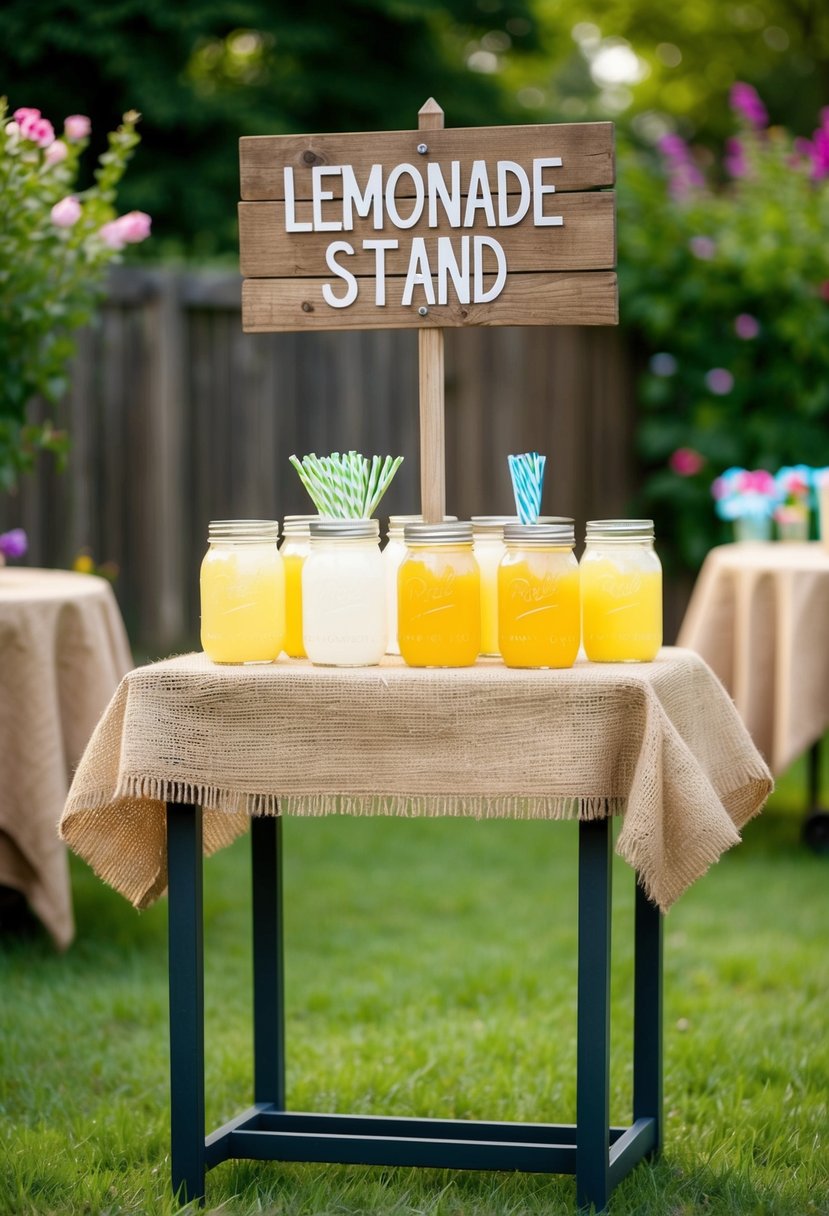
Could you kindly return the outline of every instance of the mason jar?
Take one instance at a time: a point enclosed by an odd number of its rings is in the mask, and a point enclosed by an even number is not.
[[[209,524],[208,549],[201,566],[200,579],[201,607],[201,643],[204,651],[215,663],[236,664],[274,661],[282,650],[285,632],[285,588],[283,563],[277,548],[280,523],[269,520],[237,520],[233,521],[213,521]]]
[[[583,646],[588,659],[597,662],[628,662],[653,660],[662,643],[662,568],[654,547],[654,529],[652,520],[606,520],[587,522],[586,545],[580,564]]]
[[[331,666],[366,666],[379,664],[386,648],[385,586],[379,544],[379,522],[375,519],[352,519],[340,520],[312,519],[310,523],[310,551],[302,570],[302,608],[304,649],[313,664]]]
[[[507,524],[504,529],[505,553],[498,570],[498,613],[499,647],[504,662],[508,667],[531,668],[565,668],[573,666],[579,649],[581,629],[579,567],[573,551],[575,537],[573,521],[556,524]]]
[[[285,632],[284,651],[290,658],[306,658],[303,642],[302,627],[302,569],[310,550],[310,521],[319,517],[312,515],[290,515],[285,517],[283,524],[283,541],[280,549],[285,571]]]
[[[472,549],[472,525],[466,521],[435,524],[407,524],[403,530],[407,552],[398,572],[398,637],[401,654],[408,665],[421,667],[463,667],[473,665],[479,655],[481,635],[480,574]]]
[[[387,542],[382,552],[382,556],[386,588],[387,624],[387,654],[400,655],[398,640],[397,578],[399,568],[406,554],[406,546],[403,532],[405,524],[422,522],[422,515],[399,515],[389,517],[389,522]],[[443,516],[446,522],[455,520],[456,516]]]

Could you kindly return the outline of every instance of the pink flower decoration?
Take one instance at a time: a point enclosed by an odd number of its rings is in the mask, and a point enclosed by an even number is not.
[[[61,228],[70,228],[77,222],[81,215],[82,210],[79,201],[73,196],[67,196],[52,207],[50,214],[53,224]]]
[[[734,383],[733,375],[726,369],[722,368],[715,368],[708,371],[705,376],[705,381],[706,385],[711,392],[717,395],[725,395],[729,393],[733,387]]]
[[[88,137],[91,131],[91,123],[89,118],[84,115],[77,114],[68,116],[64,122],[64,130],[66,137],[73,141],[77,141]]]
[[[739,478],[739,491],[745,493],[753,492],[763,495],[772,495],[775,490],[775,479],[768,471],[760,469],[752,471],[744,471]]]
[[[672,471],[683,477],[692,476],[700,471],[704,465],[704,459],[699,452],[691,448],[683,447],[675,450],[671,455],[668,462]]]
[[[766,128],[768,124],[768,113],[759,95],[754,87],[744,82],[737,82],[732,86],[730,94],[730,103],[733,110],[740,115],[752,126],[758,129]]]
[[[738,315],[735,319],[734,325],[735,331],[740,338],[744,340],[750,340],[756,338],[760,331],[760,325],[756,318],[749,314],[742,313]]]
[[[61,140],[55,140],[46,150],[44,160],[46,164],[51,165],[58,164],[65,160],[68,154],[68,149],[65,143]]]
[[[694,256],[701,260],[710,260],[716,255],[716,244],[713,239],[706,236],[698,235],[689,239],[689,247]]]

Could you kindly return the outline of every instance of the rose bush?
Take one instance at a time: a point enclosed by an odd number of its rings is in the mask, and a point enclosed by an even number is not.
[[[72,333],[89,321],[99,297],[106,269],[124,247],[149,236],[150,217],[137,212],[117,218],[115,204],[118,185],[139,138],[136,132],[138,113],[125,114],[121,125],[108,136],[108,148],[99,159],[94,185],[82,191],[76,188],[80,160],[91,131],[88,117],[74,114],[64,120],[62,136],[58,138],[51,122],[36,109],[21,106],[9,121],[6,100],[0,102],[0,403],[0,488],[13,489],[21,472],[28,470],[38,449],[65,450],[67,437],[50,422],[36,423],[29,419],[29,406],[36,396],[55,406],[67,388],[67,367],[75,349]]]
[[[720,163],[706,163],[706,156],[672,134],[661,141],[658,162],[642,153],[626,157],[620,177],[619,243],[622,316],[638,340],[645,368],[640,383],[639,451],[646,475],[638,510],[654,515],[669,563],[696,568],[711,545],[728,537],[728,527],[715,519],[709,490],[716,475],[730,466],[774,470],[784,464],[829,463],[829,109],[811,139],[793,139],[787,131],[769,126],[763,102],[749,85],[739,84],[731,92],[739,133],[728,141]]]

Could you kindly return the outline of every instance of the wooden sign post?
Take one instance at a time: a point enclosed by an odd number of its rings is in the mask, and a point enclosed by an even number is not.
[[[416,327],[419,331],[421,505],[425,521],[440,521],[445,513],[444,405],[444,328],[487,325],[614,324],[618,322],[615,241],[614,168],[612,124],[600,123],[445,129],[443,111],[432,98],[421,108],[416,132],[245,137],[240,141],[241,195],[239,210],[243,329],[248,332]]]

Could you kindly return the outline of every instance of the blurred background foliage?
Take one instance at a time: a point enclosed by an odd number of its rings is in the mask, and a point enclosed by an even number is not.
[[[142,146],[119,202],[153,215],[153,238],[136,256],[145,259],[236,264],[237,139],[244,134],[409,128],[427,95],[438,97],[450,125],[613,119],[618,129],[622,319],[639,369],[637,438],[644,495],[632,508],[655,513],[669,562],[694,568],[710,544],[721,538],[707,491],[712,478],[728,465],[829,464],[829,292],[827,182],[815,183],[785,160],[794,136],[811,137],[829,100],[829,2],[820,0],[589,0],[322,0],[302,6],[279,0],[112,0],[7,0],[3,8],[0,81],[12,108],[34,104],[55,121],[74,112],[90,114],[98,139],[130,107],[142,111]],[[728,174],[722,152],[737,127],[728,96],[738,80],[755,86],[769,111],[769,157],[762,157],[762,140],[747,175]],[[679,198],[658,147],[671,132],[683,137],[699,186]],[[699,236],[717,242],[717,257],[699,257],[691,243]],[[759,328],[749,339],[735,331],[735,319],[747,314]],[[671,457],[687,447],[693,456],[680,466]]]

